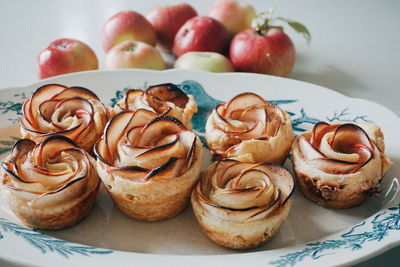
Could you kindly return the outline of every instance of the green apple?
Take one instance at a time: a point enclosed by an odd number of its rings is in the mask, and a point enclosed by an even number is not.
[[[104,69],[129,68],[140,68],[149,69],[162,70],[166,68],[165,63],[159,51],[154,47],[148,44],[143,42],[127,40],[111,48],[106,54],[104,62]]]
[[[234,70],[231,63],[229,59],[218,53],[214,52],[187,52],[178,58],[174,64],[174,68],[183,69],[197,69],[204,70],[212,72],[233,72]]]

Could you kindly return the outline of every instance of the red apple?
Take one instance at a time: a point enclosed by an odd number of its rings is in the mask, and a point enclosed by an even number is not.
[[[233,72],[234,70],[232,65],[230,61],[224,56],[218,53],[212,52],[188,52],[179,57],[174,64],[174,68],[183,69],[197,69],[204,70],[212,72]]]
[[[247,29],[237,34],[233,39],[230,46],[230,58],[236,71],[261,73],[279,76],[287,76],[290,72],[295,62],[295,48],[291,40],[282,30],[275,28],[271,28],[264,34],[252,29]]]
[[[198,16],[192,18],[185,23],[179,30],[175,36],[174,40],[173,51],[176,57],[180,56],[187,52],[194,51],[205,51],[223,53],[227,45],[228,39],[228,33],[225,28],[221,23],[214,19],[209,17],[203,16]]]
[[[159,46],[163,51],[167,52],[171,52],[174,38],[176,34],[182,25],[188,20],[193,17],[197,16],[197,13],[193,7],[188,4],[184,3],[179,4],[170,6],[158,6],[151,9],[147,12],[146,17],[156,31],[157,33],[157,38]]]
[[[120,12],[110,17],[104,26],[102,32],[102,42],[104,50],[107,51],[112,47],[126,40],[132,40],[139,41],[147,43],[151,45],[155,45],[156,41],[156,33],[154,29],[148,20],[142,15],[134,11],[123,11],[125,12]]]
[[[209,9],[207,15],[217,20],[223,24],[228,31],[231,37],[232,37],[239,32],[245,29],[251,28],[252,20],[256,17],[256,13],[253,7],[249,4],[243,2],[232,0],[217,0]]]
[[[127,40],[110,49],[107,53],[105,57],[104,65],[104,69],[129,68],[139,68],[161,70],[165,69],[165,63],[159,51],[154,47],[148,44],[142,42],[136,41]]]
[[[45,49],[41,51],[37,59],[37,67],[39,79],[42,79],[58,75],[74,72],[98,69],[98,61],[95,53],[89,46],[82,42],[74,39],[69,39],[65,38],[56,40],[50,43]]]

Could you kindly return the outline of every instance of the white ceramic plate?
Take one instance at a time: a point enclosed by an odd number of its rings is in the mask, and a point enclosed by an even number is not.
[[[400,244],[400,224],[399,159],[400,143],[397,136],[400,131],[400,118],[384,107],[366,100],[350,98],[322,87],[298,81],[262,75],[238,73],[226,74],[215,74],[198,71],[184,71],[170,70],[161,72],[142,70],[121,70],[86,72],[56,77],[29,86],[4,89],[0,91],[0,122],[3,128],[17,121],[22,101],[40,86],[46,83],[58,83],[70,86],[77,85],[91,89],[107,104],[112,104],[123,95],[123,90],[127,88],[144,88],[149,85],[167,82],[179,84],[184,91],[195,95],[201,111],[194,118],[194,128],[200,132],[208,111],[221,101],[225,101],[237,94],[246,91],[253,91],[272,101],[291,114],[296,133],[309,129],[319,120],[330,122],[340,120],[366,120],[375,122],[382,128],[386,138],[387,154],[395,163],[385,177],[379,197],[373,197],[360,206],[352,209],[338,210],[325,209],[305,199],[297,190],[293,196],[293,205],[290,215],[278,234],[266,245],[256,250],[246,251],[236,251],[225,249],[212,243],[201,231],[195,220],[190,207],[173,219],[154,223],[144,223],[128,218],[115,209],[110,198],[102,188],[92,213],[79,224],[65,230],[37,232],[20,225],[4,203],[0,201],[0,257],[16,263],[40,265],[75,266],[89,265],[104,266],[116,265],[163,266],[243,266],[248,263],[254,266],[273,266],[351,264],[364,260]],[[9,150],[17,133],[8,134],[2,129],[0,139],[0,153]]]

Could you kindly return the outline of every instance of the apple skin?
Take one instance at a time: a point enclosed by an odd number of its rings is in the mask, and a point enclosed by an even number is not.
[[[140,68],[147,69],[162,70],[166,68],[165,63],[159,51],[154,47],[146,43],[137,41],[127,40],[121,43],[120,43],[112,48],[106,53],[103,68],[106,69],[131,68]]]
[[[146,17],[153,27],[157,33],[157,37],[159,48],[167,53],[171,53],[175,35],[184,23],[191,18],[197,16],[197,12],[193,7],[188,4],[184,3],[180,3],[180,4],[168,6],[159,6],[152,8],[147,12]]]
[[[223,24],[228,31],[231,37],[243,30],[251,28],[251,24],[252,20],[256,17],[256,12],[254,8],[250,5],[246,3],[238,1],[230,0],[218,0],[208,9],[207,15],[217,20]]]
[[[124,11],[115,14],[107,20],[102,30],[102,44],[105,51],[108,51],[112,47],[126,40],[131,40],[144,42],[150,45],[154,46],[156,42],[156,32],[149,21],[142,15],[134,11]]]
[[[178,58],[175,63],[173,68],[184,69],[197,69],[204,70],[212,72],[233,72],[234,68],[228,58],[218,53],[212,52],[187,52]]]
[[[233,39],[230,46],[230,59],[236,71],[260,73],[286,77],[290,72],[295,62],[296,56],[295,48],[290,38],[282,31],[276,28],[270,28],[265,35],[261,35],[253,29],[247,29],[237,34]]]
[[[206,16],[196,16],[187,21],[179,30],[175,36],[174,40],[173,51],[176,57],[180,57],[182,55],[187,52],[194,51],[205,51],[212,52],[223,53],[227,46],[229,37],[228,33],[225,28],[221,23],[214,19]]]
[[[98,60],[94,51],[87,45],[79,40],[65,38],[61,39],[58,39],[52,42],[43,50],[42,50],[38,56],[36,64],[39,79],[42,79],[58,75],[75,72],[98,69]]]

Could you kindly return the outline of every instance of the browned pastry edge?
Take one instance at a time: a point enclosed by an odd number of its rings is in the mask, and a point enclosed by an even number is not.
[[[135,197],[129,194],[120,194],[113,192],[109,192],[112,197],[114,204],[121,212],[130,217],[139,220],[143,221],[150,222],[171,218],[179,214],[186,206],[189,200],[190,190],[188,190],[174,195],[168,196],[170,197],[160,199],[156,202],[148,202],[146,203],[135,201]]]
[[[298,183],[300,190],[305,197],[315,202],[324,207],[329,208],[343,209],[357,206],[363,203],[371,194],[365,191],[360,193],[354,193],[351,198],[344,200],[340,200],[334,199],[334,195],[338,193],[334,190],[341,190],[336,188],[331,188],[331,189],[327,187],[326,190],[330,190],[332,195],[332,199],[327,199],[323,197],[322,192],[316,185],[313,180],[308,178],[307,176],[302,173],[296,171],[294,164],[293,165],[293,169],[294,175]]]
[[[242,250],[254,249],[263,245],[273,237],[279,230],[282,225],[285,221],[291,206],[291,202],[289,200],[284,206],[277,210],[271,218],[272,220],[275,217],[281,216],[281,212],[287,212],[286,216],[280,219],[278,224],[274,225],[274,227],[268,231],[264,231],[264,235],[256,235],[250,238],[248,237],[244,237],[240,234],[234,235],[230,233],[222,231],[217,231],[207,226],[196,212],[194,212],[196,219],[199,224],[201,229],[208,238],[215,243],[229,249]]]
[[[100,181],[99,181],[96,187],[89,194],[67,210],[62,210],[56,213],[51,212],[44,209],[39,210],[32,215],[23,211],[23,210],[13,206],[13,204],[19,205],[15,202],[11,201],[9,203],[10,207],[17,217],[26,225],[33,228],[51,230],[55,230],[64,228],[69,227],[77,223],[89,214],[95,201],[99,189]]]

